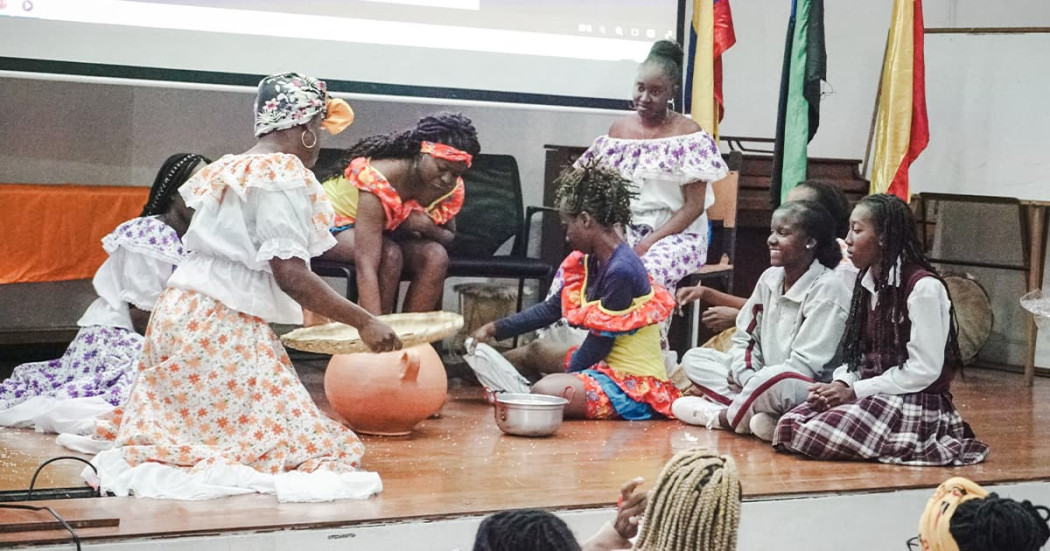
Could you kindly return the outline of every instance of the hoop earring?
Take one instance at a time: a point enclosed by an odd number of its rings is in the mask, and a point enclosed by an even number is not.
[[[302,145],[308,149],[314,148],[317,144],[318,139],[316,134],[312,130],[306,129],[301,133],[301,139]],[[307,144],[305,136],[309,133],[313,139],[311,143]]]
[[[672,98],[668,100],[668,106],[667,108],[671,111],[675,111],[675,102],[674,98]]]

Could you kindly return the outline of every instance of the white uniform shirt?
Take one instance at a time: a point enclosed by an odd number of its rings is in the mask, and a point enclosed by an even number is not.
[[[837,352],[848,314],[850,294],[840,276],[814,259],[812,264],[787,293],[783,293],[784,269],[773,266],[762,273],[753,293],[737,317],[737,328],[730,353],[732,357],[730,372],[736,382],[742,386],[763,366],[783,365],[816,380],[823,378],[825,368],[837,359]]]
[[[845,365],[835,371],[834,380],[840,380],[852,387],[858,399],[880,393],[892,395],[908,394],[921,391],[936,381],[941,374],[944,362],[944,351],[950,327],[950,302],[944,285],[934,277],[924,277],[916,283],[906,301],[911,328],[907,349],[908,358],[902,365],[896,366],[873,378],[861,380],[859,372],[848,372]],[[871,295],[870,303],[873,310],[876,306],[878,297],[875,291],[875,282],[869,270],[861,280],[862,288]],[[900,265],[890,273],[891,284],[900,285]]]

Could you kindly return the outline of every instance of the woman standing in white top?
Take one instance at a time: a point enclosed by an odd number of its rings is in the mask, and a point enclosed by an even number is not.
[[[223,156],[185,184],[179,192],[195,213],[184,240],[189,255],[170,280],[153,313],[134,389],[125,405],[99,420],[95,438],[113,441],[115,447],[99,454],[95,460],[103,489],[126,495],[196,499],[254,491],[282,493],[283,487],[300,499],[312,499],[311,487],[339,497],[367,496],[380,489],[377,477],[358,488],[343,476],[359,468],[363,447],[352,431],[321,414],[300,381],[270,323],[302,323],[302,307],[358,328],[365,343],[376,352],[401,348],[392,328],[340,296],[309,270],[308,260],[336,244],[328,230],[334,215],[321,187],[308,169],[317,160],[321,127],[335,134],[349,124],[352,114],[344,101],[328,99],[324,82],[293,73],[269,76],[261,81],[255,107],[256,145],[244,154]],[[298,470],[293,480],[280,474]]]
[[[122,403],[127,397],[135,377],[135,365],[141,352],[150,313],[173,271],[183,258],[182,237],[193,213],[175,192],[194,172],[211,161],[200,155],[183,153],[170,156],[157,174],[141,216],[123,223],[101,240],[108,257],[93,277],[93,286],[98,297],[77,322],[80,329],[62,357],[54,360],[24,364],[16,367],[9,378],[0,384],[0,426],[34,426],[43,431],[90,432],[94,416]]]

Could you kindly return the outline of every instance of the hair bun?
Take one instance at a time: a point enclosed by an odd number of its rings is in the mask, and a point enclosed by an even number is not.
[[[650,58],[655,57],[660,57],[668,59],[672,61],[680,68],[683,62],[684,54],[682,47],[675,42],[667,40],[660,40],[653,44],[648,55]]]

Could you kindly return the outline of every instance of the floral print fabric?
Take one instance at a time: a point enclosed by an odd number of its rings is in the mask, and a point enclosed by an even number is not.
[[[277,337],[263,319],[232,310],[216,300],[193,291],[170,288],[163,294],[154,311],[138,370],[138,379],[126,404],[99,418],[94,438],[113,441],[131,467],[150,461],[187,468],[195,473],[217,464],[244,464],[260,472],[274,474],[293,470],[307,472],[325,469],[337,472],[351,472],[359,466],[364,447],[353,432],[321,413],[302,384]]]

